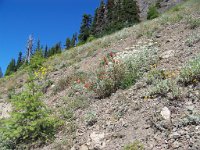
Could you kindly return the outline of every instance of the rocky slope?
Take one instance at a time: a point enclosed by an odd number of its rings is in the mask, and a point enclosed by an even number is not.
[[[179,93],[175,98],[172,91],[168,90],[165,94],[161,93],[156,95],[150,96],[148,94],[154,87],[149,82],[149,76],[151,72],[155,70],[163,72],[166,79],[173,80],[178,79],[181,70],[189,60],[192,60],[200,54],[200,14],[199,12],[200,4],[198,0],[191,0],[178,7],[174,8],[160,17],[154,20],[145,22],[123,30],[109,36],[98,39],[92,42],[65,52],[61,55],[50,59],[45,65],[53,67],[46,78],[53,83],[46,88],[44,101],[51,110],[62,119],[69,115],[68,109],[73,109],[73,118],[65,119],[65,124],[56,137],[55,141],[37,149],[68,150],[123,150],[127,145],[132,144],[132,149],[136,146],[142,145],[143,148],[149,150],[163,150],[167,149],[190,150],[199,150],[200,144],[200,82],[196,82],[188,85],[178,84]],[[154,47],[158,50],[157,54],[158,62],[139,79],[136,84],[125,90],[118,90],[109,97],[101,99],[97,98],[95,94],[81,89],[76,82],[60,91],[55,92],[55,88],[60,86],[59,81],[69,76],[74,75],[75,72],[84,72],[89,74],[88,79],[97,70],[102,59],[111,52],[127,54],[136,52],[140,53],[140,48],[144,45],[152,45],[152,42]],[[26,76],[22,73],[18,73],[13,77],[1,80],[0,84],[1,98],[0,98],[2,117],[8,117],[11,106],[6,102],[8,91],[14,88],[18,90],[23,86]],[[171,4],[177,1],[169,1]],[[145,3],[148,1],[139,1]]]

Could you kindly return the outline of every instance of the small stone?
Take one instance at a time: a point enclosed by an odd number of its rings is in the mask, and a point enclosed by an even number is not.
[[[87,146],[86,145],[82,145],[80,148],[80,150],[89,150]]]
[[[154,37],[159,38],[161,37],[161,35],[157,35]]]
[[[186,107],[188,111],[193,111],[194,109],[194,105],[191,105]]]
[[[171,112],[170,111],[167,107],[163,107],[165,108],[162,108],[161,114],[164,119],[170,121],[171,117]]]
[[[176,132],[173,133],[169,135],[171,136],[168,137],[176,139],[180,137],[180,134]]]
[[[177,141],[175,141],[172,146],[174,148],[178,148],[182,145]]]

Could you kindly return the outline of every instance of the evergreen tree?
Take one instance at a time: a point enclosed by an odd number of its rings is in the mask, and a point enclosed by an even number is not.
[[[75,47],[76,46],[77,38],[77,33],[73,34],[70,45],[71,47]]]
[[[105,4],[103,0],[101,0],[101,1],[100,5],[98,9],[97,16],[96,25],[97,23],[96,28],[96,33],[100,33],[104,30],[105,24]]]
[[[97,25],[97,19],[98,11],[98,7],[95,11],[95,12],[92,23],[91,28],[91,34],[95,36],[97,33],[96,29]]]
[[[6,70],[5,76],[6,76],[10,75],[16,71],[16,64],[15,59],[12,59],[9,64]]]
[[[78,39],[79,37],[79,42],[86,42],[89,36],[90,36],[90,32],[92,19],[91,15],[85,14],[84,13],[83,17],[80,29],[80,33]]]
[[[0,78],[4,77],[3,76],[3,73],[1,67],[0,68]]]
[[[62,52],[61,43],[62,42],[60,42],[56,44],[55,47],[55,54],[61,53]]]
[[[37,44],[36,50],[34,51],[38,51],[41,50],[40,39],[38,39]]]
[[[112,22],[114,18],[113,17],[113,16],[115,12],[114,13],[115,4],[114,0],[108,0],[106,5],[107,13],[107,20],[108,22]]]
[[[124,20],[121,20],[125,22],[125,26],[127,26],[131,25],[135,23],[138,23],[140,21],[139,12],[139,8],[136,1],[134,0],[123,0],[122,7],[123,5],[123,9],[122,13],[123,11],[122,18]]]
[[[44,53],[44,58],[48,58],[48,49],[47,45],[46,45]]]
[[[71,42],[70,38],[67,38],[66,41],[66,45],[65,43],[66,49],[65,47],[66,50],[71,48]]]
[[[19,69],[23,63],[22,52],[19,52],[18,58],[17,62],[16,69]]]

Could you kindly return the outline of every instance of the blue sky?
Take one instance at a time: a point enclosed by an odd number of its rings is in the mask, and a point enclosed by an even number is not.
[[[48,45],[49,47],[53,45],[57,42],[61,41],[63,45],[67,37],[71,37],[74,32],[78,32],[83,14],[85,13],[94,14],[94,10],[99,6],[100,0],[0,0],[0,66],[4,73],[7,66],[11,59],[12,58],[18,59],[17,58],[19,51],[21,51],[25,54],[28,36],[33,33],[35,45],[39,37],[42,45]]]

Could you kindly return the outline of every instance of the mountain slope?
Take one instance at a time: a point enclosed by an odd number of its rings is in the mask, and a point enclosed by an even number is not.
[[[53,143],[38,149],[76,149],[85,150],[92,149],[119,150],[132,143],[131,147],[143,145],[144,149],[186,149],[197,149],[200,147],[199,143],[200,135],[200,122],[199,81],[194,84],[182,84],[179,80],[181,77],[181,72],[189,60],[193,60],[200,52],[200,16],[199,12],[200,4],[198,0],[190,0],[181,5],[174,8],[160,17],[151,21],[147,21],[129,28],[124,29],[114,34],[102,38],[65,52],[49,59],[44,66],[49,69],[45,82],[52,82],[45,89],[45,96],[43,99],[46,104],[53,112],[65,121],[65,125],[56,136],[57,137]],[[112,93],[110,97],[99,99],[96,93],[85,89],[85,81],[93,82],[96,79],[94,74],[100,68],[99,63],[112,52],[119,56],[129,57],[142,53],[145,45],[148,50],[157,49],[156,57],[156,63],[149,65],[148,69],[137,79],[135,84],[129,88],[124,90],[120,89]],[[17,93],[26,81],[26,74],[22,71],[11,77],[0,80],[1,101],[4,102],[7,94],[15,88]],[[9,115],[4,112],[11,110],[9,104],[4,104],[3,108],[4,116]],[[70,82],[62,88],[61,87],[66,79]],[[178,86],[178,92],[175,90]],[[161,79],[157,80],[161,75]],[[80,84],[84,81],[84,85]]]

